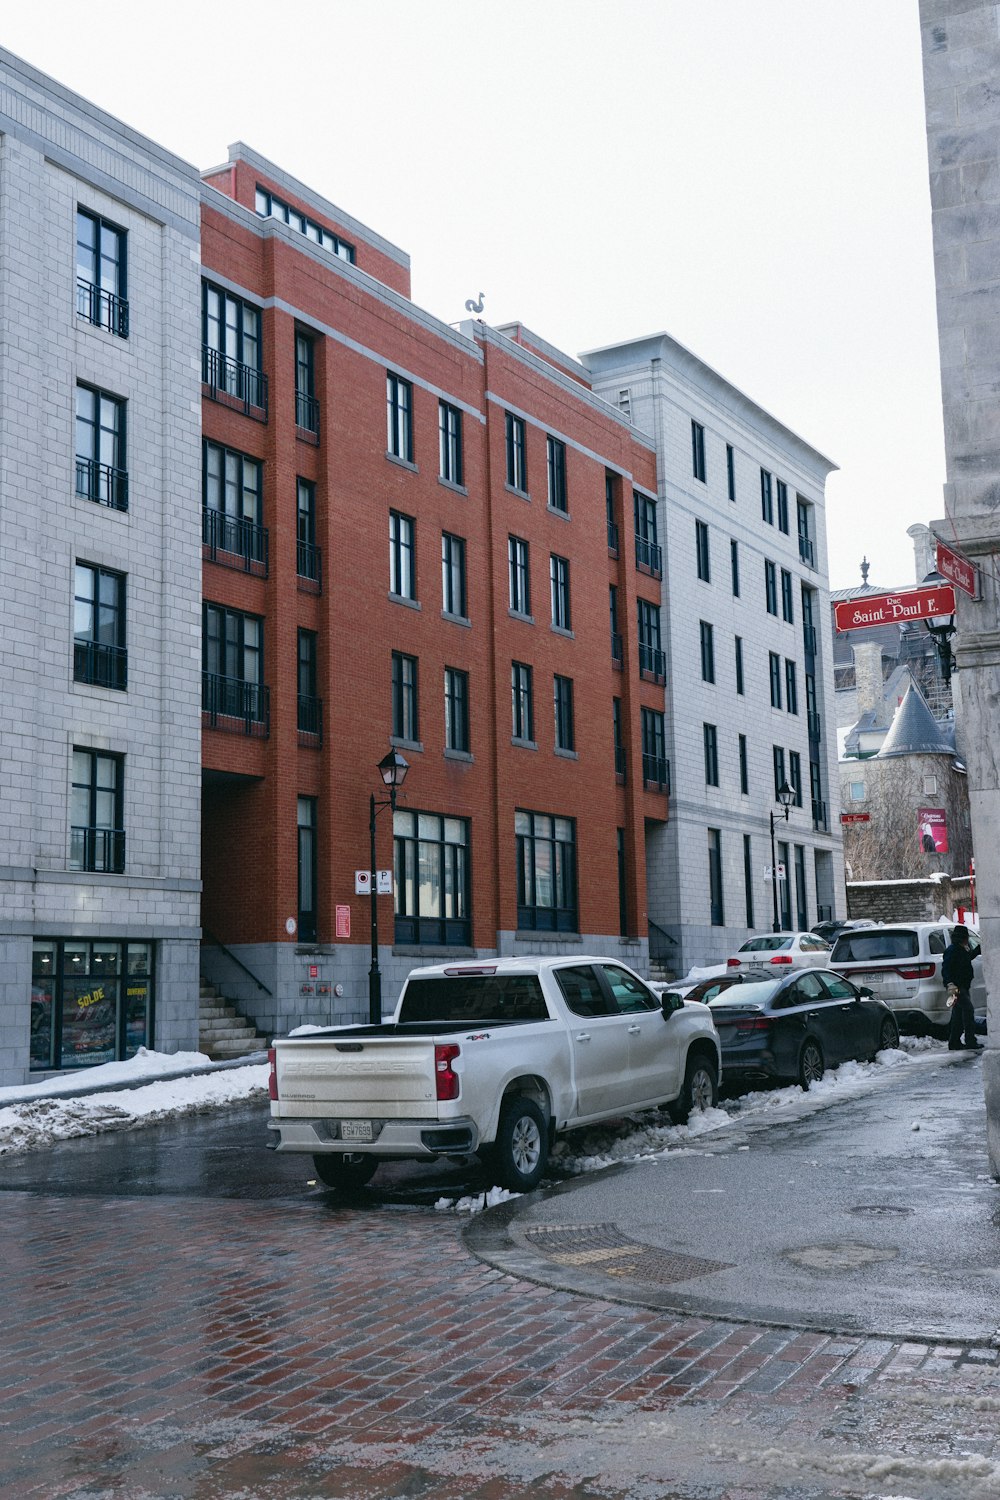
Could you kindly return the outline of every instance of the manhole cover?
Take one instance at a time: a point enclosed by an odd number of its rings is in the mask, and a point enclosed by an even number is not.
[[[825,1271],[853,1270],[897,1258],[898,1250],[890,1247],[877,1247],[851,1242],[840,1242],[831,1244],[808,1246],[797,1250],[785,1252],[785,1258],[804,1268]]]
[[[564,1226],[534,1225],[524,1232],[528,1243],[551,1261],[561,1265],[597,1270],[607,1275],[650,1283],[669,1284],[731,1268],[729,1264],[654,1248],[630,1239],[613,1224],[601,1224]]]
[[[852,1206],[849,1211],[855,1215],[865,1217],[899,1217],[912,1215],[915,1211],[910,1207],[882,1204]]]

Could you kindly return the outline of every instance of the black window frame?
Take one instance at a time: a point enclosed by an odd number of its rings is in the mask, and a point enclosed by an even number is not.
[[[789,570],[782,568],[780,572],[782,617],[785,622],[794,624],[794,601],[793,578]]]
[[[468,620],[467,596],[466,539],[450,531],[442,531],[441,561],[442,565],[442,606],[443,612],[457,619]]]
[[[117,938],[57,937],[33,940],[31,994],[29,1067],[31,1071],[81,1072],[109,1061],[125,1061],[155,1043],[156,942]],[[86,1051],[87,1033],[102,1027],[113,1043]]]
[[[268,533],[263,524],[264,504],[264,466],[263,461],[236,448],[205,438],[202,447],[202,499],[203,543],[209,558],[263,576],[268,573]]]
[[[738,541],[734,538],[730,538],[731,560],[731,584],[733,597],[740,597],[740,574]]]
[[[786,711],[790,714],[798,716],[797,666],[794,660],[785,658],[785,701]]]
[[[299,942],[313,942],[317,941],[318,879],[318,801],[316,797],[299,794],[297,798],[297,938]]]
[[[776,494],[777,522],[778,530],[784,534],[789,534],[789,520],[788,487],[786,482],[778,478],[776,482]]]
[[[439,477],[447,483],[464,488],[464,461],[462,411],[454,405],[440,398],[439,403]]]
[[[393,739],[412,745],[419,744],[419,662],[417,656],[394,649],[391,654],[391,734]]]
[[[785,750],[783,746],[773,744],[772,753],[774,788],[774,794],[776,802],[781,787],[786,784],[786,771]]]
[[[508,534],[508,564],[509,608],[512,613],[529,617],[531,613],[530,569],[530,543],[525,539],[514,534]]]
[[[269,695],[265,682],[264,617],[206,600],[203,605],[202,650],[202,711],[208,715],[211,727],[227,727],[218,725],[219,718],[241,724],[245,733],[266,736],[269,732]]]
[[[745,911],[747,928],[752,931],[755,925],[753,889],[752,840],[750,834],[744,833],[743,838],[743,852],[745,895]]]
[[[387,455],[411,466],[414,462],[413,383],[389,369],[386,373]]]
[[[661,791],[668,791],[670,783],[670,769],[666,754],[665,715],[662,711],[642,705],[640,709],[640,728],[644,787]]]
[[[550,508],[564,514],[568,514],[568,500],[566,458],[566,444],[561,440],[548,433],[546,440],[547,488],[547,503]]]
[[[636,565],[641,571],[656,577],[662,577],[662,550],[658,542],[657,503],[655,498],[633,489],[633,506],[635,538]]]
[[[320,432],[320,408],[316,390],[316,335],[302,328],[296,326],[295,335],[295,414],[296,426],[300,433],[308,434],[318,440]]]
[[[241,407],[246,415],[266,422],[268,414],[268,383],[263,367],[263,310],[203,277],[202,284],[202,381],[208,388],[209,399],[231,401]],[[217,309],[212,311],[212,298],[217,299]]]
[[[123,339],[129,338],[128,268],[128,231],[121,226],[78,204],[76,212],[76,313],[85,321]],[[85,244],[81,238],[81,220],[93,228],[92,243]],[[107,245],[113,246],[115,254],[109,256],[106,252]]]
[[[741,696],[745,695],[745,682],[743,640],[742,636],[736,635],[734,639],[735,681],[736,694]]]
[[[304,234],[312,243],[320,245],[340,259],[352,264],[356,263],[356,248],[351,243],[287,203],[257,182],[255,194],[255,212],[262,217],[273,217]]]
[[[780,654],[772,651],[769,654],[769,671],[770,705],[772,709],[781,710],[783,706],[782,691],[782,670]]]
[[[724,876],[722,858],[721,830],[709,827],[707,831],[710,925],[720,927],[725,925],[724,910]]]
[[[470,754],[469,675],[466,670],[445,665],[444,672],[444,716],[445,720],[444,741],[446,750],[463,754]]]
[[[505,416],[506,482],[509,488],[523,495],[527,495],[526,440],[526,428],[524,419],[508,411]]]
[[[741,795],[749,795],[749,780],[748,747],[747,735],[739,732],[738,739],[738,758]]]
[[[521,744],[534,744],[533,685],[533,670],[531,665],[514,659],[511,664],[512,728],[512,740]]]
[[[701,670],[701,678],[703,682],[715,684],[714,633],[713,624],[702,619],[699,623]]]
[[[707,582],[711,582],[711,567],[709,527],[706,522],[696,518],[695,523],[696,562],[696,571],[698,579]]]
[[[638,596],[637,601],[637,633],[640,675],[657,682],[665,682],[665,655],[661,645],[661,606]]]
[[[515,844],[517,875],[517,930],[533,931],[579,932],[576,819],[518,808],[515,812]],[[546,877],[552,900],[539,903],[539,887],[545,885]],[[540,861],[539,856],[544,848],[546,857]]]
[[[720,783],[719,775],[718,732],[716,725],[708,722],[703,722],[703,746],[705,781],[706,786],[718,787]]]
[[[297,576],[299,580],[305,580],[319,589],[322,584],[322,551],[317,543],[316,482],[297,475],[296,482],[296,529],[297,551]]]
[[[727,443],[726,448],[727,476],[727,494],[730,501],[735,503],[737,498],[736,493],[735,468],[735,451],[733,445]]]
[[[322,702],[318,695],[318,633],[298,626],[297,631],[297,727],[299,734],[319,741],[322,737]]]
[[[778,613],[777,572],[776,565],[771,559],[764,559],[765,579],[765,599],[767,613],[777,617]]]
[[[788,782],[794,793],[793,805],[801,808],[803,804],[803,787],[801,767],[801,753],[790,749],[788,753]]]
[[[89,746],[73,744],[71,752],[70,787],[70,849],[68,869],[85,873],[124,874],[126,859],[126,837],[124,825],[124,789],[125,757],[122,753],[99,750]],[[101,772],[110,774],[110,785],[101,779]],[[110,822],[102,813],[111,812]],[[78,821],[82,812],[85,821]]]
[[[75,465],[75,492],[77,496],[121,512],[128,511],[129,495],[127,451],[127,400],[109,391],[79,380],[76,384],[74,431]],[[109,425],[105,418],[109,413],[112,419]],[[81,409],[89,403],[90,411]]]
[[[553,680],[554,732],[554,745],[556,750],[568,753],[575,753],[574,684],[573,679],[560,674],[554,674]]]
[[[127,691],[127,575],[77,558],[74,568],[74,682],[122,692]],[[89,592],[81,593],[81,574],[87,575],[90,582]]]
[[[773,479],[772,473],[761,467],[760,471],[761,485],[761,498],[762,520],[767,524],[774,526]]]
[[[471,940],[471,820],[424,809],[396,808],[393,814],[394,897],[394,941],[399,944],[469,947]],[[436,883],[420,876],[431,868],[436,875],[437,903],[426,903]]]
[[[416,584],[415,532],[416,518],[390,507],[389,516],[389,591],[391,597],[415,602],[417,598]]]
[[[692,457],[692,473],[695,480],[707,484],[707,473],[705,449],[705,429],[703,424],[692,418],[691,425]]]
[[[550,589],[551,623],[553,628],[568,632],[572,630],[571,595],[570,588],[570,560],[558,554],[550,553]]]

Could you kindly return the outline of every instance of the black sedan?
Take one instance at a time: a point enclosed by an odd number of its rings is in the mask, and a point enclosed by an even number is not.
[[[746,973],[738,989],[731,989],[708,1002],[721,1042],[723,1078],[754,1077],[797,1082],[805,1089],[822,1077],[825,1069],[849,1060],[873,1060],[878,1051],[898,1046],[899,1030],[891,1009],[867,988],[857,986],[831,970],[813,968],[776,979],[762,971]]]

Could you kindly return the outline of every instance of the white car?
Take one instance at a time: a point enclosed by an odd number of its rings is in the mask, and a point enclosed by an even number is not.
[[[843,931],[835,940],[830,963],[839,973],[858,984],[867,986],[893,1010],[902,1028],[919,1034],[946,1035],[951,1015],[941,974],[944,952],[952,941],[953,923],[941,922],[889,923],[881,926]],[[969,953],[973,963],[972,1004],[978,1018],[985,1012],[986,996],[978,931],[969,926]]]
[[[829,966],[832,945],[812,932],[777,932],[750,938],[742,945],[735,955],[727,960],[728,972],[763,969],[776,975],[800,969]]]

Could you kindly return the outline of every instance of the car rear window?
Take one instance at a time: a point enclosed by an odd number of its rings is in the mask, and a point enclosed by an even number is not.
[[[738,952],[776,951],[790,948],[792,941],[790,936],[766,935],[749,940],[742,945]]]
[[[439,976],[413,979],[407,984],[398,1019],[399,1023],[455,1022],[459,1023],[492,1024],[548,1020],[549,1016],[539,979],[536,975],[466,975],[450,977]]]
[[[832,955],[832,962],[877,962],[913,958],[919,954],[919,936],[913,930],[873,929],[841,933],[836,940]]]
[[[744,983],[728,989],[708,1002],[711,1011],[731,1009],[736,1010],[759,1008],[766,1006],[783,981],[770,981]]]

